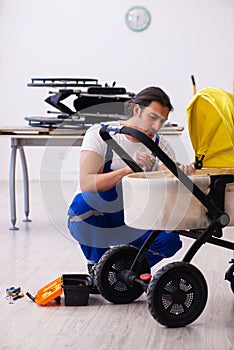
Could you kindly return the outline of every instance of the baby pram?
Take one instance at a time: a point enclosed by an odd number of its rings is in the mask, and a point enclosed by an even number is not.
[[[135,248],[128,245],[115,246],[105,253],[96,266],[96,273],[98,288],[103,297],[114,303],[129,303],[141,296],[143,292],[147,292],[147,298],[149,309],[153,317],[160,323],[169,327],[179,327],[187,325],[196,320],[203,311],[207,301],[208,294],[206,281],[199,269],[190,263],[192,259],[203,244],[207,242],[227,249],[234,250],[234,243],[222,239],[222,229],[228,225],[234,225],[234,209],[232,204],[234,197],[234,164],[229,162],[225,164],[226,169],[206,169],[198,170],[198,175],[189,177],[185,175],[175,163],[150,139],[142,132],[133,128],[125,126],[119,127],[104,125],[99,132],[101,136],[127,164],[133,169],[134,173],[123,178],[123,195],[124,201],[125,223],[130,226],[145,229],[153,229],[152,233],[139,251]],[[185,255],[182,261],[168,264],[151,276],[146,254],[155,238],[165,229],[176,231],[195,240]],[[112,132],[130,135],[140,141],[166,165],[170,172],[152,173],[144,173],[134,161],[116,142],[111,136]],[[206,116],[206,110],[212,120],[213,116],[209,109],[215,108],[215,101],[212,94],[213,90],[206,89],[206,94],[204,99],[202,92],[196,95],[189,106],[188,111],[190,130],[193,134],[192,141],[196,140],[195,152],[200,148],[199,143],[205,143],[203,138],[194,136],[199,129],[200,121],[196,127],[193,117],[193,113],[198,119],[200,111],[199,105],[205,100],[205,105],[201,112]],[[211,140],[206,139],[207,145],[205,154],[196,154],[197,160],[195,164],[198,168],[202,167],[201,160],[205,163]],[[232,291],[234,292],[234,260],[226,273],[226,279],[230,281]],[[233,125],[234,114],[226,116],[228,123],[221,119],[221,123]],[[201,119],[203,129],[217,124],[208,121],[204,126],[204,118]],[[231,133],[232,148],[230,146],[228,152],[233,152],[233,145],[234,139]],[[216,154],[227,151],[227,147],[219,152],[216,147]],[[231,111],[234,105],[230,97],[230,109]],[[173,203],[181,204],[176,206],[172,206]],[[221,116],[225,117],[226,111]],[[209,166],[213,165],[210,160]],[[221,106],[226,107],[226,103]]]

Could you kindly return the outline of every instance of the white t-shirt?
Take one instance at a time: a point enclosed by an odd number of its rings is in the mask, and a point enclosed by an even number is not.
[[[107,147],[107,143],[103,141],[99,133],[101,126],[100,124],[95,124],[86,131],[81,148],[81,151],[86,150],[92,151],[98,153],[103,159],[103,163],[104,165],[106,155]],[[111,134],[112,138],[134,159],[135,152],[146,152],[150,154],[152,153],[145,145],[140,142],[134,142],[129,140],[124,134],[116,133]],[[160,135],[159,143],[159,147],[174,161],[176,161],[175,152],[167,141]],[[113,156],[111,165],[111,169],[116,170],[125,167],[126,163],[116,154],[113,149]],[[157,170],[157,165],[162,163],[157,159],[156,160],[153,170]],[[115,125],[120,126],[119,122],[115,121],[106,123],[107,124]],[[81,189],[77,188],[77,193],[79,193]]]

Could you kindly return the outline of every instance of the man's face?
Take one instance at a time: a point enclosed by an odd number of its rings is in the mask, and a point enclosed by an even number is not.
[[[162,126],[164,122],[168,119],[169,112],[169,108],[167,107],[162,106],[159,102],[155,101],[152,101],[149,106],[145,107],[141,107],[138,105],[135,106],[134,113],[134,124],[139,128],[143,129],[146,135],[151,138],[157,133]]]

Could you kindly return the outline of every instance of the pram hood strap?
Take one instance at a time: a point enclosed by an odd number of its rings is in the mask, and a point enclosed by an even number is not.
[[[119,156],[134,172],[142,172],[143,170],[142,168],[138,166],[131,156],[124,150],[118,144],[111,136],[108,132],[121,133],[122,126],[117,126],[107,125],[103,124],[100,130],[100,136]]]

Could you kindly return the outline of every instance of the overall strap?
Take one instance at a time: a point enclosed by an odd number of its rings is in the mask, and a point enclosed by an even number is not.
[[[156,133],[155,143],[158,147],[159,144],[160,136],[157,134]],[[156,156],[156,155],[153,151],[152,154],[155,158]]]
[[[111,145],[107,145],[107,148],[105,156],[105,163],[103,171],[103,173],[107,173],[112,171],[111,167],[113,155],[113,151],[111,147],[109,146]]]
[[[113,151],[111,147],[107,143],[107,147],[105,157],[105,162],[104,166],[103,173],[107,173],[112,171],[111,167],[113,155]],[[100,126],[103,126],[104,124],[105,123],[100,123]]]
[[[157,133],[156,135],[155,144],[158,145],[159,143],[160,137]]]

